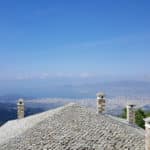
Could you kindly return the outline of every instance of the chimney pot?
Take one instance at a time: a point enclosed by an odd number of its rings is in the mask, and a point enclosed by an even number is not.
[[[132,104],[128,104],[127,107],[127,121],[131,124],[135,124],[135,108],[133,108],[137,105]]]
[[[19,99],[17,105],[17,115],[18,119],[24,118],[24,100],[23,99]]]
[[[98,113],[103,113],[105,110],[105,102],[106,102],[105,98],[105,94],[103,93],[97,93],[97,113],[100,114]]]
[[[144,118],[145,124],[145,150],[150,150],[150,117],[145,119]]]

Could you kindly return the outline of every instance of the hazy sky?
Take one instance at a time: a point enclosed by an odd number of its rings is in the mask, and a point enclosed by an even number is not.
[[[54,77],[75,77],[84,78],[97,76],[103,78],[116,78],[128,79],[132,78],[143,79],[150,79],[150,0],[69,0],[5,0],[0,2],[0,80],[10,80],[38,79],[42,79]]]

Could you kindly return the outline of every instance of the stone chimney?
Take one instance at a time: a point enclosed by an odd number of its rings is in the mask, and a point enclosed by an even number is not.
[[[105,94],[103,93],[97,93],[97,113],[100,114],[98,113],[103,113],[105,110],[105,105],[106,101],[105,98]]]
[[[23,99],[19,99],[17,105],[17,113],[18,119],[24,118],[24,110],[25,112],[24,107],[24,100]]]
[[[145,119],[144,118],[145,124],[145,150],[150,150],[150,117]]]
[[[131,124],[135,124],[135,107],[134,109],[135,105],[133,104],[128,104],[127,107],[127,121]]]

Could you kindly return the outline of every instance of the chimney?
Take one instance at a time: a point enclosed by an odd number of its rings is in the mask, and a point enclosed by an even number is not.
[[[137,105],[132,104],[128,104],[127,107],[127,121],[131,124],[135,124],[135,108],[133,108]]]
[[[19,99],[17,105],[17,113],[18,119],[24,118],[24,100],[23,99]]]
[[[150,150],[150,117],[145,119],[144,118],[145,124],[145,150]]]
[[[105,102],[106,102],[105,98],[105,94],[103,93],[97,93],[97,113],[100,114],[98,113],[103,113],[105,110]]]

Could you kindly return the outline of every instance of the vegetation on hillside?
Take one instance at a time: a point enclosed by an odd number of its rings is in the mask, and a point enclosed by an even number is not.
[[[150,112],[145,111],[141,109],[137,109],[135,112],[135,122],[139,127],[144,128],[145,128],[145,123],[143,119],[147,117],[150,117]],[[122,118],[127,118],[127,111],[125,107],[123,110],[123,113],[121,115]]]

